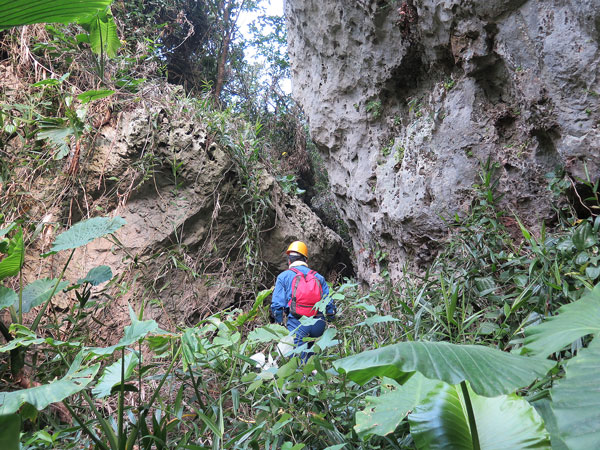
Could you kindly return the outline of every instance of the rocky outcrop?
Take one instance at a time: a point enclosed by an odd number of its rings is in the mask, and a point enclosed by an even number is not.
[[[503,206],[519,214],[530,226],[552,217],[551,199],[546,174],[564,170],[573,178],[597,178],[600,161],[600,79],[600,3],[594,0],[493,0],[324,1],[314,0],[287,0],[286,11],[294,93],[309,117],[311,136],[327,158],[327,167],[338,207],[351,230],[359,275],[366,281],[378,279],[377,251],[388,253],[388,265],[393,276],[398,275],[406,262],[426,262],[433,256],[438,242],[447,234],[443,218],[466,212],[473,198],[473,187],[481,170],[481,163],[490,158],[496,163]]]
[[[86,165],[79,202],[83,215],[120,215],[128,223],[115,234],[120,245],[105,239],[99,239],[77,251],[67,274],[68,279],[76,280],[98,265],[108,265],[119,278],[119,289],[110,289],[111,306],[101,311],[100,322],[117,327],[128,318],[127,303],[138,307],[143,300],[146,304],[146,316],[156,318],[167,330],[180,323],[195,324],[199,318],[231,306],[244,306],[254,299],[254,290],[272,286],[278,273],[285,268],[285,251],[290,242],[301,238],[309,245],[311,266],[325,274],[335,267],[337,254],[342,248],[342,239],[322,224],[321,220],[300,200],[283,192],[271,174],[260,166],[245,166],[235,159],[235,150],[217,142],[217,133],[209,131],[209,118],[181,113],[184,108],[149,106],[124,112],[101,129]],[[230,127],[244,127],[243,122]]]

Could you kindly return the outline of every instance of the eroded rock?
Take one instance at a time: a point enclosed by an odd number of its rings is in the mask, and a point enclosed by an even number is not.
[[[599,63],[600,3],[593,1],[541,1],[511,0],[497,1],[419,0],[403,2],[288,0],[286,6],[294,94],[309,117],[311,135],[327,159],[327,167],[339,210],[351,229],[359,276],[367,281],[376,280],[380,269],[375,257],[377,250],[388,252],[391,276],[397,276],[406,262],[427,262],[435,254],[436,244],[448,234],[443,219],[466,212],[473,198],[473,184],[478,181],[482,163],[489,158],[498,164],[503,208],[510,208],[532,227],[553,216],[546,173],[564,169],[573,177],[585,178],[586,168],[595,182],[600,162]]]
[[[114,124],[103,128],[87,168],[85,202],[91,212],[101,208],[104,215],[120,215],[128,223],[115,234],[123,248],[100,238],[77,252],[70,268],[69,279],[78,279],[93,267],[104,264],[121,277],[121,293],[114,296],[115,301],[101,312],[100,322],[117,325],[128,317],[127,304],[138,305],[145,298],[147,316],[157,319],[161,326],[171,330],[178,323],[194,324],[200,318],[230,306],[241,306],[253,299],[250,287],[271,286],[278,272],[285,268],[285,250],[292,240],[302,239],[309,245],[312,266],[325,274],[335,266],[337,253],[343,244],[341,238],[323,225],[320,219],[301,201],[283,192],[273,177],[264,168],[254,167],[250,172],[251,180],[245,180],[230,152],[215,140],[202,121],[178,116],[160,108],[142,108],[122,114]],[[248,228],[247,223],[256,223],[256,228]]]

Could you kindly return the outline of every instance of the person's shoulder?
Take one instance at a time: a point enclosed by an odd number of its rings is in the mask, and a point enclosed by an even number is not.
[[[277,276],[278,279],[282,279],[294,274],[296,273],[289,269],[287,269],[283,271]]]

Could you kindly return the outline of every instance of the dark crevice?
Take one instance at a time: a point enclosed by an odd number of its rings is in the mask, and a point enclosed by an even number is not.
[[[514,116],[510,115],[505,115],[500,117],[496,120],[494,124],[497,130],[499,136],[505,136],[515,128],[515,124],[516,120]]]
[[[422,57],[423,53],[421,46],[416,44],[409,47],[406,54],[403,58],[401,64],[392,71],[388,81],[381,91],[381,98],[384,99],[386,98],[404,100],[408,97],[410,92],[418,87],[419,79],[423,78],[425,68]]]
[[[536,139],[537,142],[536,157],[550,166],[555,166],[559,164],[560,158],[557,151],[555,142],[559,140],[561,136],[558,127],[556,126],[549,129],[535,129],[531,131],[531,136]]]
[[[587,184],[579,183],[574,183],[567,192],[567,196],[575,211],[578,219],[586,219],[592,216],[594,209],[597,205],[595,198],[595,193],[592,187]]]

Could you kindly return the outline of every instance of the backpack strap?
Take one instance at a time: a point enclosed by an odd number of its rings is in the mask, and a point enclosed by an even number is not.
[[[306,276],[311,275],[312,275],[315,280],[319,283],[321,292],[321,297],[322,295],[322,286],[320,281],[317,277],[316,279],[317,272],[314,270],[310,270],[307,274]]]

